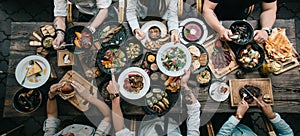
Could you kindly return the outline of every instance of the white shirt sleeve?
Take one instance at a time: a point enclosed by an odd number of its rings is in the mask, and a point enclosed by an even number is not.
[[[97,9],[98,8],[107,8],[111,5],[112,1],[113,0],[96,0]]]
[[[178,24],[178,0],[170,0],[169,3],[167,10],[167,21],[168,29],[169,33],[170,31],[175,29],[176,30],[180,29],[177,27],[179,27]]]
[[[60,16],[67,16],[67,1],[65,0],[54,0],[54,15],[55,17]]]
[[[136,29],[140,29],[140,28],[137,17],[137,0],[127,0],[126,14],[126,18],[133,33],[134,33],[135,28]]]

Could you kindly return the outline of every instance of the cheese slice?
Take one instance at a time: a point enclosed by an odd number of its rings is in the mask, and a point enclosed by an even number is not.
[[[38,63],[36,62],[34,62],[34,64],[29,70],[26,76],[27,77],[29,77],[33,75],[42,71],[42,69]]]

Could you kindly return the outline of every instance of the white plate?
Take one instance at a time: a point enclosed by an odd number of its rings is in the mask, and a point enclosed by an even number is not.
[[[43,57],[39,55],[30,55],[32,56],[28,56],[22,59],[18,64],[15,71],[15,76],[18,83],[22,86],[26,88],[32,89],[37,88],[41,86],[46,83],[50,76],[51,70],[49,62]],[[29,64],[29,60],[30,62],[31,60],[35,60],[41,67],[42,68],[42,72],[40,72],[40,76],[37,77],[38,81],[39,82],[31,82],[28,80],[33,79],[34,76],[26,77],[23,86],[21,83],[24,78],[27,71],[26,72],[26,68]]]
[[[206,39],[208,35],[208,31],[206,26],[203,21],[200,20],[196,18],[188,18],[184,20],[180,23],[179,27],[180,35],[181,38],[180,39],[183,44],[188,44],[189,42],[190,41],[186,41],[183,37],[183,30],[185,25],[191,22],[195,22],[201,25],[198,27],[201,27],[203,31],[201,36],[199,40],[195,42],[199,44],[205,43],[204,42]]]
[[[230,93],[228,92],[230,91],[229,88],[229,87],[226,83],[222,82],[215,82],[210,86],[209,90],[209,94],[213,100],[218,101],[216,102],[221,102],[226,100],[229,96]],[[222,86],[226,87],[227,88],[227,92],[225,94],[220,92],[222,91],[220,90]]]
[[[137,99],[142,98],[148,91],[150,87],[150,79],[148,74],[142,69],[138,67],[132,67],[125,69],[120,75],[118,79],[118,83],[120,86],[120,91],[121,95],[128,99],[134,100]],[[139,93],[129,92],[123,88],[124,80],[129,76],[127,75],[131,73],[136,73],[141,74],[141,75],[143,78],[143,87],[140,91]]]
[[[156,62],[158,66],[159,69],[165,74],[169,76],[175,77],[180,76],[184,74],[184,70],[186,70],[190,68],[192,59],[191,55],[189,51],[186,47],[187,46],[181,45],[183,44],[178,43],[174,45],[174,43],[173,42],[169,42],[162,46],[158,51],[156,57]],[[163,65],[162,60],[161,60],[163,55],[164,55],[169,48],[174,48],[177,47],[183,51],[185,53],[186,57],[186,62],[185,66],[181,69],[177,71],[170,71],[166,69]]]
[[[148,31],[150,28],[155,26],[159,28],[161,31],[161,37],[166,37],[167,33],[167,29],[166,25],[161,22],[157,21],[150,21],[146,23],[141,27],[141,29],[144,33],[145,34],[145,38],[142,40],[141,41],[141,42],[144,46],[145,48],[149,49],[145,44],[146,40],[151,40],[149,36]]]

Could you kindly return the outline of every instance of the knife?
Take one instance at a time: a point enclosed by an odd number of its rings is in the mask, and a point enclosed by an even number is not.
[[[243,88],[255,101],[261,105],[260,101],[247,89],[244,87]]]

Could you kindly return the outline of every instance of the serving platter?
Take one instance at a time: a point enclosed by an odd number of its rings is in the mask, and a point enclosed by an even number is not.
[[[224,76],[233,71],[239,67],[236,61],[236,57],[234,53],[230,48],[229,45],[225,44],[222,42],[216,37],[215,39],[211,41],[204,45],[203,45],[206,50],[207,50],[209,58],[210,61],[209,61],[208,65],[211,70],[211,71],[216,78],[220,78]],[[226,54],[231,57],[231,61],[228,63],[220,67],[221,66],[216,66],[219,65],[221,63],[225,63],[224,61],[214,62],[217,58],[216,56],[219,56],[216,54],[221,52],[228,52]],[[223,58],[224,58],[224,56],[220,57]],[[223,54],[225,53],[221,53]],[[220,47],[217,47],[218,46]]]
[[[200,20],[196,18],[187,18],[180,23],[179,27],[180,37],[181,37],[180,39],[183,44],[188,44],[190,42],[194,42],[200,44],[204,43],[208,35],[208,31],[206,26],[203,21]]]
[[[271,99],[271,103],[269,103],[267,104],[274,105],[273,91],[272,90],[271,79],[269,78],[253,78],[251,79],[233,79],[229,80],[230,92],[231,106],[233,107],[237,107],[239,103],[242,99],[240,96],[239,91],[241,89],[246,85],[249,85],[254,86],[259,88],[261,92],[259,93],[261,94],[258,98],[258,99],[262,99],[262,96],[265,94],[269,94],[269,95]],[[254,100],[253,102],[248,104],[250,106],[257,106],[257,102]]]
[[[91,93],[93,97],[97,97],[98,89],[98,88],[89,82],[83,77],[80,74],[73,70],[69,70],[61,79],[60,82],[62,82],[64,80],[70,80],[75,81],[79,83],[86,88],[85,91],[89,91],[90,95]],[[89,102],[88,102],[81,97],[81,96],[76,93],[75,92],[75,96],[67,99],[71,104],[81,111],[83,111],[83,112],[88,110],[90,105]]]
[[[138,67],[130,67],[126,69],[119,75],[118,79],[118,83],[120,86],[120,93],[124,98],[132,100],[136,100],[142,98],[148,91],[150,87],[150,79],[148,74],[142,69]],[[125,89],[124,88],[124,82],[127,77],[128,79],[128,75],[131,74],[138,74],[142,76],[143,80],[143,86],[142,88],[138,93],[134,92],[130,92]]]
[[[191,55],[189,51],[185,46],[180,43],[175,44],[171,42],[168,43],[164,45],[158,50],[156,58],[156,62],[160,71],[165,74],[169,76],[174,77],[180,76],[184,74],[184,70],[186,70],[190,68],[192,59]],[[167,69],[165,67],[162,60],[163,56],[169,51],[176,48],[177,48],[182,51],[185,55],[185,64],[182,68],[178,70],[170,71]]]
[[[49,62],[43,57],[39,55],[32,55],[24,58],[19,62],[15,70],[15,77],[18,83],[22,86],[26,88],[32,89],[37,88],[41,86],[46,83],[50,76],[51,70],[51,68]],[[39,65],[42,70],[42,71],[38,73],[37,72],[38,76],[35,74],[31,76],[25,78],[23,85],[22,82],[27,73],[27,70],[30,70],[29,66],[29,62],[32,60]]]
[[[112,45],[116,45],[121,46],[124,44],[128,37],[127,35],[127,31],[123,24],[122,24],[118,22],[104,22],[95,33],[94,36],[94,38],[99,40],[102,46],[105,47]]]

